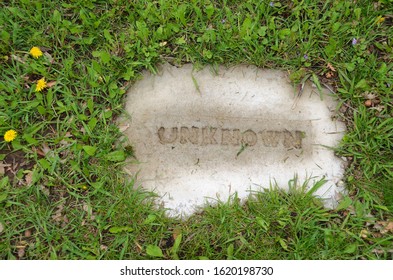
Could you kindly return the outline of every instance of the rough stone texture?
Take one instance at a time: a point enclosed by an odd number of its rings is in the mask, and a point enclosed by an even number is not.
[[[289,180],[293,179],[296,173],[301,183],[312,175],[312,182],[318,180],[324,175],[328,182],[316,193],[325,199],[325,204],[329,207],[335,206],[339,183],[344,171],[342,161],[334,155],[333,151],[323,146],[335,147],[342,137],[346,127],[341,123],[332,119],[337,104],[325,93],[321,96],[317,89],[310,84],[306,84],[299,99],[285,72],[280,71],[259,69],[251,66],[240,66],[228,69],[221,66],[215,74],[210,67],[199,71],[193,71],[192,65],[186,65],[180,68],[164,65],[157,76],[147,72],[128,92],[126,106],[129,118],[120,120],[122,126],[127,125],[126,134],[135,151],[136,159],[130,161],[127,170],[131,175],[136,175],[136,186],[142,185],[146,189],[155,191],[160,196],[161,204],[170,209],[168,214],[173,215],[181,214],[186,216],[192,213],[207,201],[226,200],[230,194],[237,192],[240,199],[248,196],[250,191],[268,187],[276,183],[279,187],[287,188]]]

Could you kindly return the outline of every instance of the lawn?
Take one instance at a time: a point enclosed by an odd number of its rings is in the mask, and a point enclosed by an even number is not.
[[[0,2],[0,259],[370,259],[393,259],[393,1],[296,0],[292,1],[176,0],[141,1],[115,0],[73,0],[63,1],[18,0]],[[126,160],[133,155],[132,147],[121,144],[122,133],[116,125],[116,118],[123,114],[125,93],[146,69],[156,74],[157,65],[164,62],[179,66],[191,62],[198,68],[207,65],[226,65],[247,64],[288,71],[294,84],[307,80],[332,88],[340,100],[336,116],[345,121],[348,130],[335,152],[349,162],[344,179],[348,192],[336,210],[328,210],[302,186],[304,182],[290,181],[290,191],[285,192],[275,188],[254,194],[245,202],[239,200],[235,195],[184,220],[166,217],[164,210],[154,207],[154,194],[134,187],[122,170]]]

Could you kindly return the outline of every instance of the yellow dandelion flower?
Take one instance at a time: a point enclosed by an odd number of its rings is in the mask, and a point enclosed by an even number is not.
[[[376,20],[376,22],[378,25],[384,22],[385,20],[385,18],[384,17],[378,16]]]
[[[87,186],[85,185],[83,185],[82,188],[83,190],[87,190]]]
[[[42,50],[41,52],[40,48],[36,47],[32,47],[30,51],[30,54],[35,58],[37,58],[43,55]]]
[[[36,87],[35,91],[38,92],[42,91],[43,89],[47,87],[47,82],[46,84],[45,78],[41,78],[41,79],[37,81]]]
[[[4,139],[6,142],[10,142],[14,140],[16,138],[17,134],[18,133],[14,130],[9,130],[7,131],[6,131],[4,135]]]

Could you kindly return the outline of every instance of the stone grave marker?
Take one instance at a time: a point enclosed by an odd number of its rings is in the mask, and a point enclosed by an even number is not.
[[[156,76],[147,72],[127,93],[126,108],[129,116],[120,121],[121,125],[127,127],[125,133],[135,152],[135,158],[130,159],[130,164],[125,168],[132,176],[136,174],[136,185],[155,192],[159,195],[161,204],[168,209],[170,215],[190,215],[207,201],[213,202],[218,199],[225,200],[236,191],[240,199],[247,197],[251,190],[259,190],[276,184],[280,187],[287,188],[288,182],[297,175],[300,182],[312,177],[311,183],[324,177],[327,181],[316,194],[324,199],[326,207],[334,207],[344,171],[342,160],[336,157],[331,149],[327,148],[336,146],[342,137],[345,130],[344,124],[333,118],[337,103],[325,91],[322,95],[312,84],[306,83],[301,95],[293,87],[286,72],[262,69],[249,66],[239,66],[227,69],[223,67],[216,68],[216,74],[209,66],[200,71],[194,71],[192,65],[188,64],[180,68],[164,64]]]

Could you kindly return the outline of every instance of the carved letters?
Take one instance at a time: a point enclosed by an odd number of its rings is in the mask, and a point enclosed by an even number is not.
[[[205,127],[199,128],[194,126],[192,127],[181,126],[179,130],[178,126],[169,128],[161,127],[158,130],[158,139],[161,144],[173,144],[177,142],[184,144],[190,143],[190,144],[203,146],[210,145],[231,145],[235,146],[242,145],[252,146],[257,145],[261,145],[267,147],[279,147],[301,149],[302,147],[302,140],[305,136],[305,132],[297,130],[296,131],[280,130],[265,130],[256,132],[250,129],[243,131],[243,132],[238,129],[229,129],[210,127]]]

